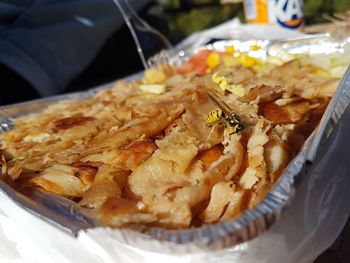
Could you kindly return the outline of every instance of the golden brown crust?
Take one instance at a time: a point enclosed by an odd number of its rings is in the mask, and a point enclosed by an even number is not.
[[[190,74],[175,74],[176,69],[167,68],[158,75],[157,69],[147,75],[146,84],[156,79],[165,91],[159,94],[143,93],[140,89],[140,81],[131,83],[120,83],[111,89],[99,92],[92,98],[78,102],[63,101],[50,106],[40,114],[30,115],[16,120],[16,129],[1,135],[1,152],[8,160],[2,166],[5,180],[19,189],[40,187],[48,191],[78,201],[77,205],[104,224],[115,227],[136,225],[155,226],[178,229],[231,219],[243,211],[258,204],[282,174],[285,168],[317,125],[335,89],[336,79],[317,75],[315,67],[295,59],[280,66],[269,65],[270,72],[262,74],[241,65],[226,66],[220,65],[208,74],[203,71],[203,64],[196,68],[197,57],[181,70],[191,68],[201,75]],[[216,93],[241,119],[244,129],[238,133],[229,134],[226,120],[222,119],[214,124],[208,124],[208,114],[219,107],[207,97],[207,91]],[[225,81],[224,89],[212,79],[216,70]],[[245,95],[234,93],[234,85],[241,85]],[[210,52],[200,54],[207,56]]]

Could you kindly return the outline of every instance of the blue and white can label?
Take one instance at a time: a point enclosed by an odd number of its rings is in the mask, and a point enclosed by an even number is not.
[[[273,24],[277,24],[285,28],[294,29],[300,29],[303,24],[303,0],[245,0],[244,5],[245,14],[247,22],[250,23]]]
[[[303,23],[303,14],[302,10],[303,6],[303,1],[301,0],[275,0],[275,4],[274,9],[275,14],[274,15],[277,23],[283,27],[285,27],[291,29],[297,29],[301,27]]]

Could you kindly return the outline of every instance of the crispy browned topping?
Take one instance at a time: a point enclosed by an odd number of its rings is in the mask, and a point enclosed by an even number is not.
[[[259,113],[263,116],[270,121],[275,124],[281,124],[291,123],[291,119],[287,112],[282,108],[274,103],[265,103],[259,105]]]
[[[5,155],[7,160],[2,160],[2,171],[18,189],[36,186],[77,201],[77,206],[89,210],[90,214],[105,225],[116,227],[135,225],[158,226],[174,229],[184,228],[231,219],[246,209],[253,207],[262,200],[282,173],[284,169],[317,125],[335,89],[336,79],[317,75],[317,69],[298,60],[294,60],[279,66],[269,65],[270,71],[259,75],[253,69],[240,66],[218,66],[213,72],[219,80],[214,82],[213,75],[201,71],[201,76],[175,74],[175,70],[158,73],[157,69],[147,73],[147,81],[156,80],[162,91],[157,94],[141,92],[140,82],[116,84],[112,89],[101,91],[92,98],[78,102],[63,101],[50,106],[43,113],[24,117],[16,120],[16,129],[0,135],[2,140],[1,153]],[[243,123],[244,129],[234,133],[227,132],[227,119],[222,121],[218,105],[208,98],[208,93],[215,92]],[[211,124],[207,122],[209,112]]]
[[[84,116],[72,116],[74,117],[70,117],[59,119],[53,122],[54,126],[54,129],[58,130],[62,130],[69,129],[75,126],[82,125],[87,122],[90,121],[94,120],[96,118]]]

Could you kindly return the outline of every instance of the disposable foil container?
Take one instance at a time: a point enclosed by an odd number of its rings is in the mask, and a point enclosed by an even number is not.
[[[205,251],[215,251],[236,246],[256,237],[271,227],[280,217],[285,208],[289,205],[293,198],[298,185],[307,178],[309,169],[335,127],[350,102],[350,72],[348,68],[318,127],[307,140],[297,156],[290,163],[272,189],[261,203],[255,207],[245,211],[236,218],[216,224],[205,224],[198,228],[193,228],[186,230],[168,230],[160,228],[151,228],[141,232],[129,229],[111,229],[107,227],[98,226],[93,220],[79,211],[74,203],[64,198],[50,194],[38,193],[31,199],[16,191],[0,180],[0,189],[8,202],[14,203],[17,209],[23,209],[64,232],[79,239],[83,239],[88,236],[98,239],[100,235],[110,238],[130,248],[151,252],[184,254]],[[254,51],[251,55],[261,58],[266,58],[270,56],[287,56],[298,54],[344,53],[344,45],[348,44],[348,40],[336,41],[327,36],[313,36],[290,40],[275,41],[259,40],[220,40],[201,47],[220,50],[233,44],[238,51],[247,52],[250,45],[258,45],[262,47],[260,51]],[[0,116],[0,133],[12,127],[10,118],[15,118],[30,113],[39,112],[49,105],[61,100],[79,100],[88,98],[94,95],[98,90],[109,88],[113,85],[109,84],[88,91],[52,97],[1,107]],[[194,42],[195,49],[178,46],[173,61],[182,61],[200,48]],[[128,78],[129,81],[138,78],[142,75],[138,74]]]

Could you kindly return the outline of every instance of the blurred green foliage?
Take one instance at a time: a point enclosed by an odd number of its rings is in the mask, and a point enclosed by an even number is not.
[[[168,34],[171,39],[180,39],[196,31],[211,27],[226,21],[235,17],[239,17],[244,22],[243,4],[231,4],[221,5],[219,0],[157,0],[159,9],[158,12],[158,16],[165,20],[168,28]],[[350,0],[304,0],[304,13],[306,24],[313,24],[327,21],[323,15],[326,14],[333,14],[339,12],[344,12],[350,9]]]
[[[306,24],[311,24],[323,22],[328,21],[322,15],[327,14],[331,15],[335,13],[338,13],[345,12],[350,9],[350,0],[326,0],[328,1],[322,0],[304,0],[304,14],[306,22]]]
[[[221,5],[218,0],[194,0],[190,1],[176,0],[157,0],[161,7],[161,15],[167,22],[169,33],[171,39],[180,39],[196,31],[202,30],[219,24],[238,16],[243,20],[243,9],[242,4]]]
[[[238,10],[230,6],[226,6],[220,7],[207,7],[199,9],[194,9],[190,11],[185,13],[181,13],[176,16],[174,21],[176,25],[175,29],[176,29],[177,33],[187,35],[193,32],[201,30],[219,24],[232,18],[236,16]]]

